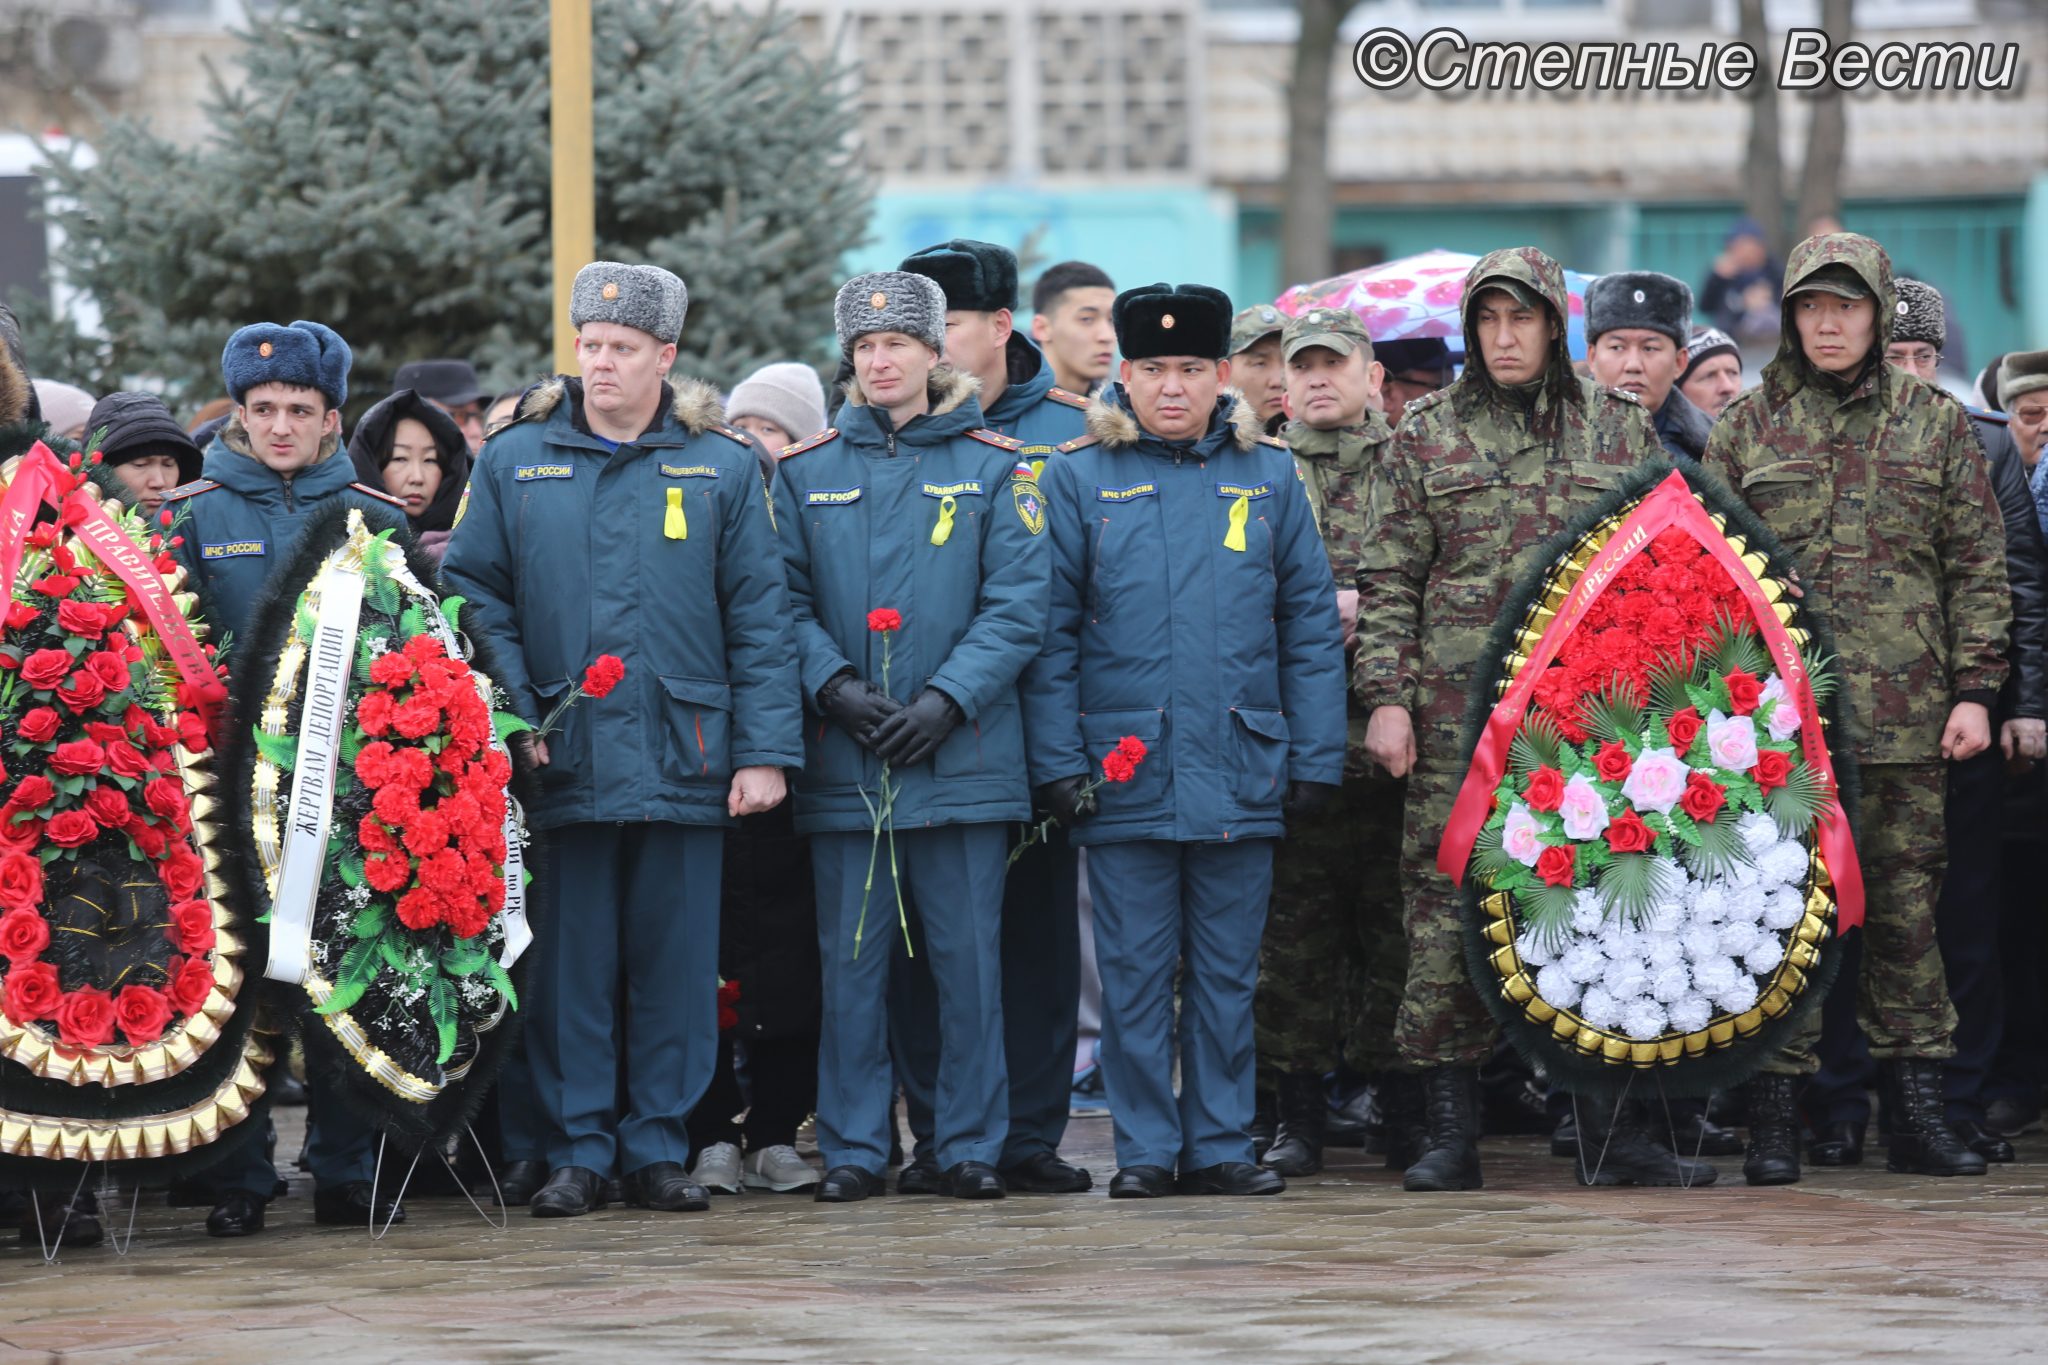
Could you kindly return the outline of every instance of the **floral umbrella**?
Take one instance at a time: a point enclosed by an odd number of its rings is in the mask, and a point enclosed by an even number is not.
[[[1478,256],[1437,249],[1287,290],[1274,303],[1280,312],[1291,317],[1317,305],[1343,307],[1359,316],[1375,343],[1435,336],[1448,339],[1454,351],[1462,351],[1462,299],[1466,275]],[[1565,276],[1568,292],[1568,342],[1574,359],[1583,359],[1586,353],[1583,293],[1594,277],[1567,270]]]

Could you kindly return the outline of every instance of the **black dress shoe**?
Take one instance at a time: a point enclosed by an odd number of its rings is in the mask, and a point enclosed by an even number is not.
[[[904,1195],[941,1194],[942,1175],[933,1156],[928,1153],[919,1153],[909,1164],[902,1167],[898,1174],[897,1193]]]
[[[97,1216],[99,1211],[96,1193],[81,1191],[68,1199],[60,1194],[31,1194],[20,1219],[20,1241],[34,1245],[60,1245],[64,1247],[87,1247],[98,1245],[104,1238],[104,1230]]]
[[[1863,1160],[1866,1131],[1865,1122],[1842,1121],[1822,1125],[1808,1143],[1808,1162],[1816,1166],[1845,1166],[1860,1165]]]
[[[498,1183],[498,1192],[505,1207],[525,1206],[546,1182],[548,1170],[544,1162],[533,1160],[520,1160],[510,1163]]]
[[[1166,1168],[1154,1165],[1136,1165],[1120,1169],[1110,1183],[1108,1195],[1112,1199],[1149,1199],[1166,1197],[1174,1193],[1174,1174]]]
[[[948,1169],[942,1177],[941,1192],[947,1196],[958,1199],[981,1200],[1003,1199],[1006,1195],[1006,1187],[1002,1177],[994,1167],[982,1162],[963,1161]]]
[[[625,1180],[628,1201],[631,1205],[659,1211],[705,1211],[711,1206],[708,1189],[689,1178],[683,1166],[675,1162],[654,1162],[628,1174]]]
[[[579,1216],[607,1206],[605,1183],[594,1171],[587,1168],[567,1166],[553,1170],[544,1186],[531,1197],[529,1204],[531,1216],[545,1218]]]
[[[1688,1104],[1681,1108],[1674,1106],[1669,1116],[1668,1133],[1670,1144],[1677,1153],[1684,1157],[1741,1155],[1745,1150],[1745,1142],[1737,1132],[1709,1120],[1702,1107]],[[1656,1127],[1667,1127],[1659,1122]]]
[[[357,1181],[326,1189],[316,1189],[314,1200],[315,1223],[338,1225],[352,1224],[368,1226],[372,1217],[371,1183],[366,1181]],[[374,1214],[375,1222],[380,1227],[387,1223],[402,1223],[406,1221],[405,1211],[395,1199],[379,1194]]]
[[[858,1167],[848,1165],[831,1168],[821,1179],[814,1195],[815,1202],[847,1203],[861,1201],[886,1193],[886,1183],[883,1177]]]
[[[625,1182],[621,1178],[609,1177],[601,1182],[598,1202],[600,1207],[612,1204],[623,1205],[627,1203],[627,1191]]]
[[[1275,1171],[1249,1163],[1228,1162],[1181,1173],[1176,1183],[1176,1189],[1180,1194],[1250,1196],[1279,1194],[1287,1188],[1285,1179]]]
[[[249,1236],[262,1232],[265,1225],[265,1199],[257,1193],[241,1189],[229,1189],[223,1192],[206,1219],[206,1231],[211,1236],[224,1238]]]
[[[1092,1177],[1089,1171],[1061,1160],[1055,1152],[1041,1151],[1013,1165],[1002,1168],[1001,1175],[1010,1190],[1022,1193],[1058,1194],[1085,1192],[1092,1187]]]
[[[1966,1120],[1952,1123],[1951,1127],[1963,1145],[1990,1163],[2010,1163],[2016,1160],[2015,1149],[2010,1141],[1976,1122]]]

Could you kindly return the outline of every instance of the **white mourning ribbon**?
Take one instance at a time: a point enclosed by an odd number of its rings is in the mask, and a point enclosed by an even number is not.
[[[310,949],[314,911],[326,863],[340,746],[354,661],[365,576],[359,571],[342,567],[337,556],[322,573],[316,631],[310,646],[286,834],[274,893],[265,978],[302,984],[311,968]]]

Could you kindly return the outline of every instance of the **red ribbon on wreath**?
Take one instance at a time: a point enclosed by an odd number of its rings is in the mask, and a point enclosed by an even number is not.
[[[1674,471],[1641,501],[1590,562],[1484,727],[1439,847],[1436,867],[1461,886],[1475,842],[1489,815],[1490,801],[1507,766],[1509,745],[1530,704],[1538,681],[1605,587],[1664,530],[1675,527],[1687,532],[1727,571],[1740,590],[1802,720],[1801,741],[1805,759],[1834,789],[1835,779],[1811,685],[1799,651],[1757,581],[1699,503],[1682,475]],[[1816,840],[1834,885],[1841,930],[1857,927],[1864,919],[1864,889],[1853,839],[1837,797],[1817,825]]]

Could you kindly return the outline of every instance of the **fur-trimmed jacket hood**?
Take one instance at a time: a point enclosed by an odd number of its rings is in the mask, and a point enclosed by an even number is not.
[[[1190,453],[1204,458],[1228,448],[1245,453],[1255,448],[1266,437],[1256,409],[1236,388],[1222,389],[1205,434],[1190,441],[1170,442],[1143,429],[1130,406],[1128,392],[1121,383],[1111,383],[1091,398],[1085,413],[1086,432],[1107,449],[1129,448],[1145,443],[1155,447],[1154,453],[1179,458]]]
[[[842,389],[845,400],[835,420],[842,436],[856,446],[893,456],[898,445],[932,446],[984,427],[986,420],[978,399],[981,382],[975,377],[942,364],[933,369],[927,381],[928,411],[897,427],[886,410],[868,402],[856,379],[847,381]]]
[[[664,382],[662,402],[657,406],[657,416],[665,410],[692,436],[727,428],[724,405],[716,388],[698,379],[683,378]],[[544,420],[566,399],[570,401],[571,420],[577,430],[590,434],[584,413],[582,380],[575,376],[557,375],[532,385],[523,395],[517,408],[517,421]]]

